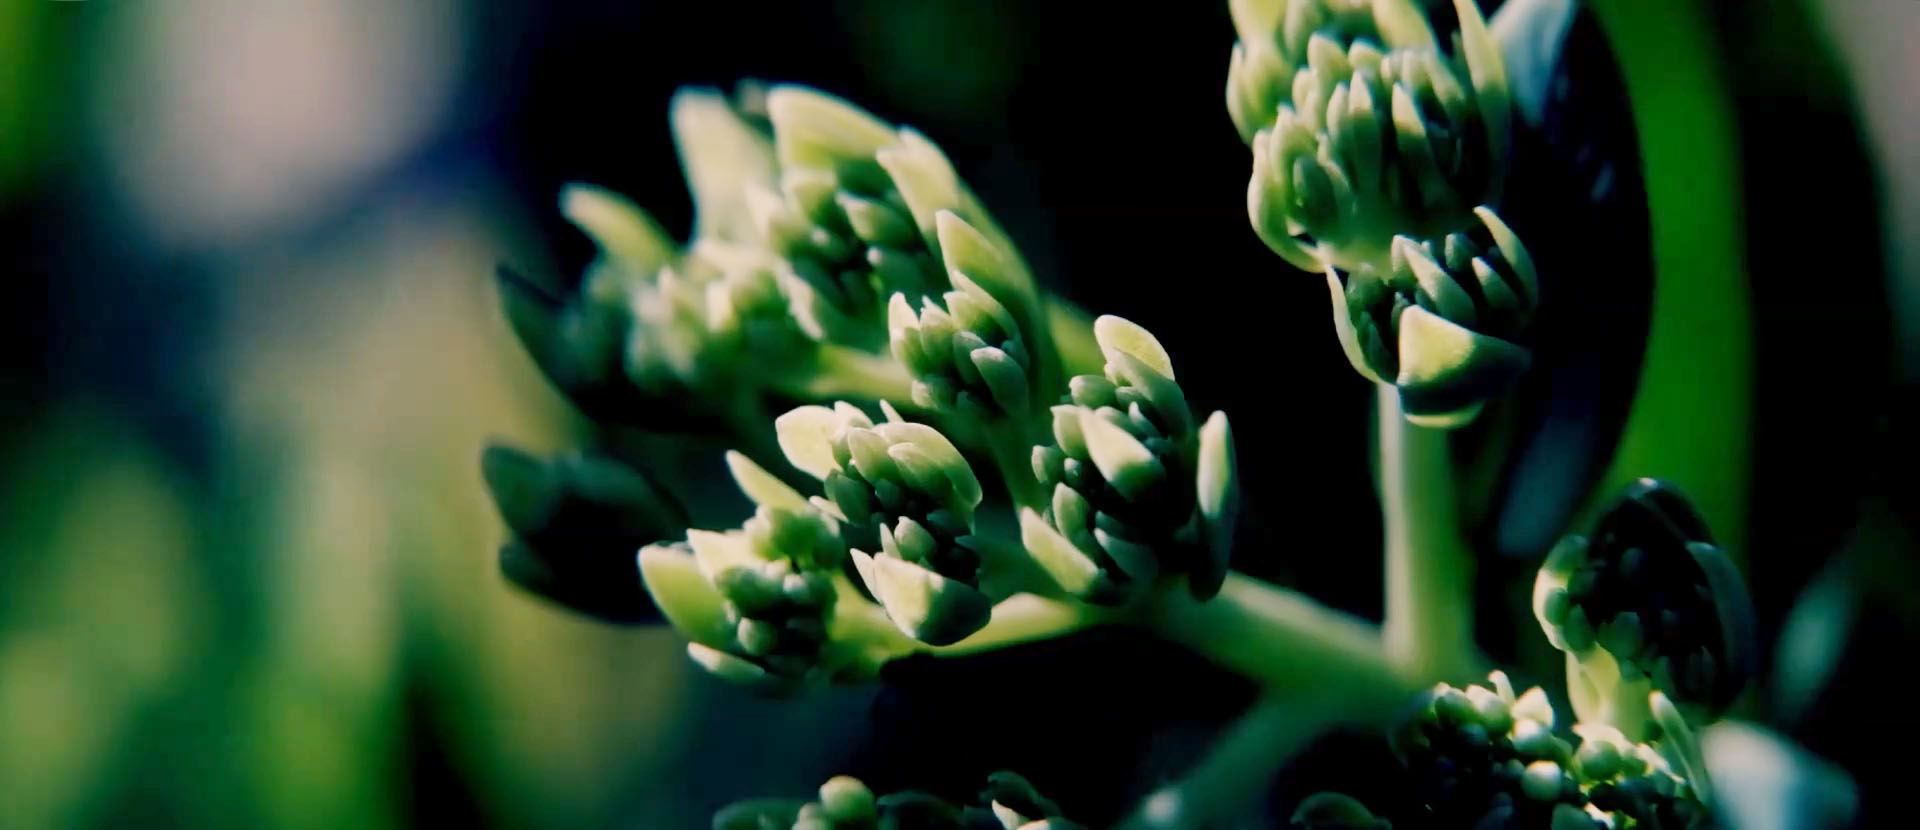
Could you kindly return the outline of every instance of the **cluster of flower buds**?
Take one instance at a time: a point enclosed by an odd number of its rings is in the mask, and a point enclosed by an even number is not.
[[[924,409],[953,415],[965,422],[976,423],[987,419],[1024,416],[1035,399],[1035,387],[1041,382],[1028,337],[1009,309],[957,265],[950,265],[949,280],[955,289],[944,294],[944,308],[932,297],[925,298],[917,315],[905,294],[894,293],[889,305],[888,324],[892,355],[913,375],[913,402]],[[978,263],[984,256],[963,257],[963,252],[992,255],[995,251],[949,212],[940,219],[949,263],[973,259],[975,271],[1002,268],[996,263]]]
[[[1638,741],[1650,738],[1656,713],[1649,711],[1651,692],[1663,693],[1695,720],[1721,713],[1743,689],[1753,669],[1757,645],[1751,603],[1736,567],[1713,541],[1707,526],[1681,493],[1663,482],[1643,478],[1628,489],[1598,521],[1591,536],[1570,536],[1555,548],[1537,574],[1532,609],[1550,641],[1568,656],[1570,698],[1582,721],[1613,725]]]
[[[954,234],[965,232],[993,241],[990,246],[1009,252],[1013,249],[962,184],[939,148],[912,129],[898,129],[839,99],[803,87],[779,85],[767,94],[766,103],[779,169],[777,181],[749,192],[748,205],[767,248],[782,261],[779,278],[802,329],[817,339],[862,348],[884,345],[886,306],[897,292],[913,303],[947,289]],[[1008,258],[1004,284],[1030,296],[1031,278],[1015,258]]]
[[[1413,775],[1419,799],[1428,807],[1439,826],[1478,827],[1559,827],[1568,813],[1585,821],[1583,794],[1572,768],[1572,746],[1554,733],[1554,713],[1543,691],[1536,687],[1517,697],[1503,672],[1490,675],[1490,686],[1471,685],[1462,690],[1443,683],[1426,693],[1392,736],[1395,750]]]
[[[1528,368],[1532,359],[1524,335],[1539,301],[1538,281],[1530,255],[1518,238],[1493,211],[1481,206],[1474,211],[1481,225],[1471,231],[1453,231],[1436,244],[1396,235],[1391,244],[1389,267],[1384,273],[1366,264],[1342,276],[1330,268],[1326,273],[1337,335],[1352,366],[1367,379],[1397,386],[1406,418],[1422,426],[1449,427],[1471,422],[1487,401],[1505,392]]]
[[[754,516],[737,529],[721,532],[689,530],[685,542],[651,545],[639,551],[639,565],[646,587],[669,621],[691,641],[687,649],[694,660],[718,676],[775,693],[790,692],[826,683],[849,665],[854,656],[836,653],[832,628],[838,606],[846,599],[845,578],[840,574],[847,554],[837,520],[739,453],[729,453],[728,462],[741,488],[758,504]]]
[[[1229,113],[1253,152],[1254,169],[1248,192],[1250,219],[1267,244],[1295,266],[1314,272],[1384,262],[1394,234],[1438,237],[1464,224],[1470,207],[1496,199],[1510,141],[1514,109],[1501,52],[1473,0],[1455,0],[1460,33],[1451,50],[1443,50],[1417,0],[1236,0],[1229,5],[1238,35],[1230,63],[1226,96]]]
[[[1504,673],[1494,671],[1487,684],[1456,688],[1443,683],[1426,693],[1391,736],[1394,749],[1413,776],[1418,798],[1424,809],[1421,826],[1569,830],[1665,830],[1706,827],[1710,816],[1687,782],[1652,745],[1631,742],[1611,726],[1575,724],[1573,742],[1555,733],[1555,715],[1543,691],[1536,687],[1518,696]],[[1295,825],[1323,830],[1340,827],[1368,827],[1372,816],[1357,802],[1336,794],[1324,794],[1303,804],[1295,817]]]
[[[1034,558],[1067,593],[1100,603],[1120,602],[1161,575],[1184,575],[1194,596],[1207,599],[1219,590],[1227,567],[1239,498],[1231,431],[1225,414],[1217,411],[1202,425],[1196,425],[1165,348],[1144,328],[1118,317],[1104,316],[1095,321],[1095,335],[1106,361],[1104,374],[1073,377],[1064,403],[1053,407],[1053,442],[1032,449],[1033,473],[1052,498],[1044,513],[1022,509],[1022,541]]]
[[[1613,828],[1639,828],[1643,830],[1670,830],[1711,826],[1712,819],[1706,806],[1698,799],[1685,778],[1671,767],[1665,756],[1649,744],[1632,742],[1616,729],[1605,725],[1577,724],[1572,729],[1581,740],[1573,760],[1582,781],[1592,810],[1611,816]]]
[[[974,511],[983,498],[980,483],[956,447],[935,428],[903,421],[889,408],[887,422],[876,424],[858,408],[843,402],[832,406],[802,406],[775,419],[780,446],[794,466],[821,480],[827,498],[814,500],[820,510],[845,525],[853,559],[864,583],[902,632],[924,643],[945,646],[985,626],[994,602],[979,589],[982,558],[972,539]]]
[[[520,587],[572,609],[613,623],[634,624],[658,618],[634,567],[633,552],[643,545],[679,535],[688,525],[684,510],[671,496],[633,468],[611,458],[576,451],[546,460],[506,446],[489,446],[482,455],[482,469],[490,494],[514,537],[499,552],[501,572]]]
[[[1025,779],[1009,771],[990,775],[988,785],[972,804],[957,805],[925,792],[909,790],[878,797],[860,780],[847,776],[834,777],[821,787],[815,801],[761,799],[735,803],[716,814],[711,825],[716,830],[1077,830],[1080,826],[1060,816],[1057,806],[1040,795]]]
[[[748,223],[740,222],[748,186],[774,176],[773,143],[725,99],[710,90],[688,89],[676,95],[669,115],[698,211],[694,240],[682,247],[643,210],[617,193],[589,185],[569,185],[560,197],[561,212],[596,244],[597,255],[577,289],[565,295],[502,268],[499,282],[506,315],[525,348],[553,382],[596,418],[666,429],[695,431],[779,372],[803,366],[808,342],[788,308],[777,279],[779,263]],[[743,359],[746,354],[783,356],[788,362],[775,367]]]

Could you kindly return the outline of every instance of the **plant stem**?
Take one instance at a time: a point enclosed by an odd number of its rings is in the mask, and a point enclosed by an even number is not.
[[[1287,697],[1264,697],[1226,729],[1204,758],[1188,770],[1182,779],[1150,794],[1133,815],[1120,825],[1121,830],[1168,830],[1214,826],[1255,800],[1291,758],[1341,717],[1331,696],[1302,695]]]
[[[1382,635],[1389,658],[1403,672],[1415,677],[1461,680],[1473,667],[1473,562],[1460,530],[1447,433],[1413,425],[1402,416],[1397,389],[1389,384],[1378,385],[1378,415],[1381,497],[1385,535],[1385,617]]]
[[[841,398],[911,402],[912,379],[905,367],[893,358],[833,344],[821,344],[817,349],[813,371],[809,373],[795,373],[794,377],[776,376],[768,379],[771,384],[795,396],[821,400]]]
[[[1010,419],[1001,428],[985,430],[982,440],[1003,480],[1014,507],[1045,507],[1044,495],[1033,471],[1031,455],[1034,444],[1023,437],[1030,432]]]
[[[1064,636],[1089,627],[1119,620],[1121,612],[1073,602],[1052,599],[1030,594],[1016,594],[995,605],[988,625],[969,636],[948,646],[932,646],[916,641],[899,630],[880,607],[861,598],[854,602],[843,594],[840,609],[836,614],[834,638],[864,644],[864,656],[870,669],[875,670],[888,661],[922,653],[953,657],[972,655],[1027,643]]]
[[[1065,300],[1051,296],[1043,296],[1042,300],[1046,307],[1048,333],[1059,356],[1065,373],[1069,375],[1101,372],[1105,359],[1093,334],[1091,320],[1085,311]]]
[[[1230,572],[1219,594],[1210,601],[1197,601],[1179,585],[1165,586],[1142,612],[1141,622],[1157,633],[1259,683],[1273,693],[1306,692],[1339,698],[1347,715],[1365,719],[1392,714],[1417,687],[1417,680],[1388,661],[1378,629],[1363,620],[1325,607],[1298,593]]]

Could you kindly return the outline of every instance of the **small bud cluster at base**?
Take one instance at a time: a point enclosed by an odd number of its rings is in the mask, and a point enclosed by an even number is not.
[[[1543,691],[1536,687],[1517,697],[1504,673],[1493,672],[1487,686],[1472,685],[1463,689],[1441,684],[1425,694],[1391,736],[1394,748],[1413,777],[1426,822],[1436,827],[1509,828],[1550,828],[1554,830],[1667,830],[1708,827],[1711,815],[1655,747],[1631,742],[1611,727],[1577,724],[1573,728],[1577,743],[1555,734],[1555,715]]]
[[[927,792],[908,790],[877,797],[863,782],[848,776],[835,777],[820,788],[817,800],[804,802],[765,799],[736,803],[714,815],[713,830],[1081,830],[1080,826],[1060,816],[1057,807],[1017,774],[1000,772],[990,776],[989,784],[973,803],[957,805]]]

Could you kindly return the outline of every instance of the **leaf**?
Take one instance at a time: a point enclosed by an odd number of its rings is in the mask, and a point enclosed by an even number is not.
[[[1033,509],[1024,507],[1020,509],[1021,541],[1031,557],[1054,581],[1066,593],[1073,596],[1084,596],[1092,590],[1101,573],[1098,564],[1063,535]]]
[[[740,452],[729,450],[725,456],[728,467],[737,484],[745,495],[759,505],[800,513],[807,513],[812,507],[804,496]]]
[[[1164,468],[1147,447],[1123,429],[1090,411],[1081,409],[1078,419],[1089,457],[1104,478],[1127,499],[1135,501],[1166,476]]]
[[[567,219],[590,237],[604,253],[634,273],[648,275],[671,261],[675,248],[674,240],[649,214],[620,194],[594,185],[571,183],[563,187],[560,199],[560,210]]]
[[[810,405],[796,408],[775,418],[776,437],[778,444],[790,463],[808,474],[821,479],[839,468],[833,456],[832,437],[846,421],[841,415],[824,406]]]
[[[666,545],[649,545],[639,552],[637,561],[642,579],[655,604],[674,629],[694,642],[715,646],[726,645],[732,638],[726,623],[723,598],[706,576],[694,557],[678,546]]]

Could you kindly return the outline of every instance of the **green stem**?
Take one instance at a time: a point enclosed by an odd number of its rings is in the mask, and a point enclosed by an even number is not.
[[[1007,488],[1010,499],[1016,507],[1045,508],[1047,495],[1041,492],[1040,485],[1033,471],[1031,456],[1034,444],[1023,437],[1029,430],[1017,428],[1014,422],[1008,421],[1002,428],[985,430],[982,440]]]
[[[1136,813],[1120,825],[1121,830],[1168,830],[1217,826],[1255,800],[1294,755],[1343,717],[1334,697],[1323,695],[1301,695],[1292,697],[1264,697],[1225,731],[1209,752],[1178,781],[1155,791],[1144,800]]]
[[[835,616],[834,639],[864,644],[864,659],[872,671],[889,661],[923,653],[947,657],[967,656],[1067,635],[1092,626],[1119,621],[1123,616],[1121,611],[1027,594],[1017,594],[995,604],[989,623],[979,631],[949,646],[932,646],[916,641],[899,630],[879,606],[860,598],[849,602],[845,596]]]
[[[1402,415],[1397,388],[1380,383],[1378,414],[1381,498],[1385,533],[1385,618],[1382,635],[1387,653],[1395,665],[1412,676],[1462,680],[1473,668],[1473,562],[1459,526],[1447,432],[1412,425]]]
[[[1105,360],[1092,331],[1092,321],[1085,311],[1068,301],[1052,296],[1046,296],[1041,299],[1045,305],[1050,337],[1060,358],[1063,369],[1068,376],[1102,372]]]
[[[817,350],[812,371],[788,376],[776,375],[767,379],[771,385],[797,397],[818,400],[846,398],[911,403],[913,379],[904,366],[892,358],[834,344],[821,344]]]
[[[1418,687],[1414,677],[1399,670],[1387,657],[1378,629],[1365,621],[1325,607],[1300,594],[1236,573],[1229,573],[1220,593],[1210,601],[1196,601],[1181,585],[1163,588],[1142,612],[1142,622],[1163,637],[1187,647],[1222,666],[1257,681],[1274,693],[1308,692],[1340,699],[1343,714],[1366,720],[1391,716]]]

